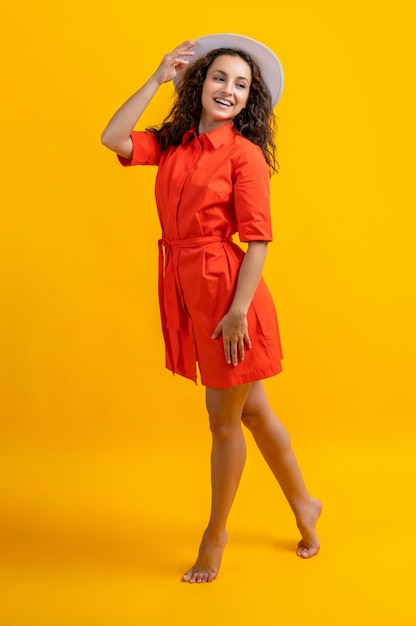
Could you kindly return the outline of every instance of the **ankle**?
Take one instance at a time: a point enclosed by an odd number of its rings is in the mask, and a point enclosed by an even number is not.
[[[296,517],[301,517],[306,514],[307,515],[314,507],[315,499],[310,496],[305,497],[293,500],[291,504],[291,507]]]
[[[213,526],[208,525],[205,531],[203,536],[203,540],[218,544],[223,545],[227,542],[228,536],[227,530],[224,528],[217,528]]]

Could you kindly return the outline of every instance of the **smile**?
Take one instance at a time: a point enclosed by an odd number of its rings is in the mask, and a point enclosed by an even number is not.
[[[218,98],[214,98],[214,101],[219,104],[225,106],[229,107],[232,106],[231,103],[225,100]]]

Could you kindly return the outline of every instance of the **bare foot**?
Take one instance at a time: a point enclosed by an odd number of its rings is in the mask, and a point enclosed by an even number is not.
[[[210,583],[217,577],[222,559],[223,552],[227,542],[228,536],[227,532],[223,531],[220,536],[214,538],[209,536],[206,530],[199,549],[197,560],[193,567],[181,577],[183,582],[196,583]]]
[[[322,512],[322,503],[316,499],[312,499],[310,507],[299,515],[297,518],[297,524],[302,536],[301,540],[298,544],[298,548],[296,554],[302,558],[306,559],[314,556],[319,552],[320,544],[315,528],[317,522]]]

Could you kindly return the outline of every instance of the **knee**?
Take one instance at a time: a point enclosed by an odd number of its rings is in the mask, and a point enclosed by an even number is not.
[[[275,417],[265,395],[253,393],[247,400],[243,408],[241,420],[245,427],[252,432],[261,430]]]
[[[242,415],[242,422],[249,431],[255,436],[256,440],[263,438],[272,438],[279,442],[279,447],[283,450],[288,450],[292,447],[290,437],[286,429],[272,412],[268,410],[263,410],[264,407],[252,405],[244,408]]]
[[[209,418],[210,430],[214,439],[221,440],[226,440],[234,436],[237,430],[241,430],[241,425],[239,420],[234,420],[227,416],[219,412],[209,412]]]
[[[261,427],[262,420],[262,416],[260,412],[252,408],[250,409],[244,409],[242,415],[241,420],[245,427],[252,432],[257,429]]]

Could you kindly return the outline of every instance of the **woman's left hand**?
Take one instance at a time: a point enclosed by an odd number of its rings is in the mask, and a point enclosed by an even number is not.
[[[216,339],[222,334],[224,349],[225,359],[228,364],[232,364],[237,367],[239,361],[244,360],[244,356],[245,344],[248,348],[252,347],[248,332],[247,315],[241,311],[230,310],[222,319],[214,331],[212,338]]]

